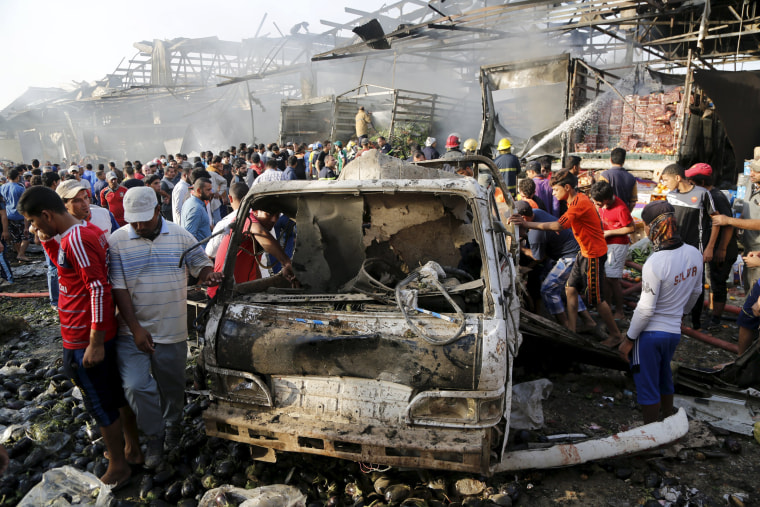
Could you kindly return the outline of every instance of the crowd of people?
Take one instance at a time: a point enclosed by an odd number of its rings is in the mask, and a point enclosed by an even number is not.
[[[562,324],[576,331],[579,316],[586,327],[596,325],[586,309],[595,305],[607,329],[607,337],[601,344],[619,349],[620,355],[630,362],[645,422],[652,422],[673,412],[673,387],[670,363],[680,339],[682,321],[696,331],[705,327],[709,333],[720,329],[727,298],[727,281],[739,251],[736,228],[745,228],[747,232],[760,230],[760,161],[750,163],[752,187],[741,214],[748,219],[734,218],[728,195],[714,187],[712,166],[698,162],[687,170],[675,163],[665,167],[660,177],[667,191],[664,200],[653,200],[640,213],[653,251],[642,268],[641,295],[629,323],[625,317],[621,279],[630,243],[629,236],[635,229],[632,213],[637,202],[637,180],[624,168],[626,151],[618,147],[611,151],[610,169],[594,173],[582,171],[580,157],[569,157],[563,170],[551,174],[551,160],[538,160],[527,163],[526,177],[519,181],[515,215],[509,220],[523,228],[522,259],[529,271],[526,282],[533,310],[538,312],[541,305]],[[744,238],[744,289],[748,295],[737,321],[740,330],[738,350],[741,356],[756,340],[760,319],[760,269],[760,244],[751,243],[758,233],[751,233]],[[703,324],[704,289],[710,288],[712,313]],[[582,193],[577,188],[580,175],[590,183]],[[618,325],[628,328],[623,334]]]
[[[145,163],[73,164],[65,168],[46,162],[8,169],[0,189],[3,252],[0,256],[0,286],[15,283],[5,247],[14,247],[16,262],[26,262],[30,241],[42,244],[47,265],[50,304],[59,311],[66,369],[82,391],[89,411],[101,427],[110,461],[102,482],[119,486],[129,478],[131,463],[157,468],[166,449],[177,446],[184,398],[184,371],[187,352],[186,295],[189,280],[208,286],[212,298],[220,281],[230,239],[228,232],[248,191],[262,182],[338,178],[346,164],[372,149],[393,155],[393,147],[381,136],[373,143],[367,138],[368,113],[361,108],[357,116],[357,135],[344,147],[340,141],[305,144],[236,145],[217,153],[203,152],[192,160],[182,154],[160,156]],[[552,172],[551,156],[529,161],[523,168],[506,138],[499,141],[494,162],[516,203],[510,222],[520,226],[522,258],[531,269],[527,283],[533,312],[545,311],[570,330],[599,328],[588,310],[595,307],[607,330],[603,345],[617,349],[631,362],[646,423],[671,414],[673,389],[669,363],[679,339],[682,315],[690,311],[692,328],[701,329],[703,269],[707,263],[714,307],[707,327],[718,325],[726,302],[726,278],[738,251],[734,227],[760,230],[760,204],[750,206],[750,222],[735,221],[725,195],[713,187],[711,166],[702,163],[685,170],[674,163],[663,170],[662,180],[669,190],[666,200],[649,203],[641,213],[654,252],[642,269],[642,296],[630,321],[626,323],[621,279],[634,224],[632,212],[638,200],[636,179],[625,168],[625,149],[612,150],[609,169],[592,174],[582,170],[579,157],[569,157],[561,171]],[[286,280],[297,285],[290,259],[294,246],[287,233],[290,219],[257,209],[243,218],[248,241],[264,248]],[[740,340],[740,352],[750,346],[760,324],[760,268],[760,252],[748,253],[754,245],[745,243],[748,303],[739,324],[749,329]],[[435,138],[427,137],[424,147],[409,144],[409,160],[454,160],[477,152],[477,142],[450,135],[441,154]],[[234,279],[252,280],[264,275],[252,254],[253,244],[243,244],[237,257]],[[593,185],[581,192],[577,181],[580,176],[593,180]],[[752,182],[760,185],[760,163],[753,164]],[[144,453],[139,446],[138,429],[147,437]],[[217,232],[204,248],[197,245]],[[472,177],[465,167],[456,172]],[[177,266],[184,251],[184,265]]]
[[[66,373],[82,391],[86,407],[99,426],[104,439],[110,466],[100,480],[117,488],[127,482],[134,464],[157,468],[166,450],[178,447],[184,398],[187,349],[187,299],[188,275],[204,286],[216,286],[222,278],[221,268],[214,270],[214,258],[224,260],[224,242],[208,255],[197,243],[211,235],[211,226],[232,222],[242,199],[248,193],[247,172],[254,153],[242,160],[226,152],[197,159],[192,166],[183,156],[160,157],[144,164],[129,162],[118,169],[74,164],[61,171],[34,161],[31,168],[17,167],[7,170],[7,182],[0,186],[3,243],[15,247],[17,263],[31,260],[23,254],[32,240],[42,245],[48,269],[50,304],[59,312]],[[269,232],[275,222],[265,212],[254,212],[246,221],[253,238],[278,260],[284,278],[295,281],[289,258]],[[278,148],[273,146],[261,172],[254,166],[251,184],[273,172],[282,179],[278,164]],[[2,274],[5,285],[14,283],[12,268],[3,248]],[[336,159],[327,151],[321,162],[329,171]],[[141,449],[138,430],[146,436],[145,451]]]

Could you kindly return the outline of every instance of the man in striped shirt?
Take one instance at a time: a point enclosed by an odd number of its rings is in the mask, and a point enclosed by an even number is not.
[[[148,437],[145,465],[155,469],[162,460],[165,431],[167,449],[175,448],[179,442],[179,425],[184,407],[185,365],[187,354],[187,270],[206,285],[216,285],[222,278],[222,274],[213,272],[212,264],[200,246],[190,249],[184,257],[186,266],[178,267],[178,262],[183,252],[196,244],[196,239],[183,228],[162,218],[156,192],[149,187],[135,187],[127,192],[124,200],[125,218],[128,224],[111,235],[111,282],[118,313],[118,365],[123,381],[126,398],[137,417],[137,424]]]
[[[281,181],[283,178],[283,173],[278,170],[276,161],[272,160],[268,160],[265,165],[265,171],[259,176],[253,182],[252,186],[262,183],[272,181]]]
[[[124,419],[126,405],[116,363],[116,323],[110,285],[108,281],[108,243],[102,230],[93,224],[81,221],[68,213],[60,197],[51,188],[36,186],[25,191],[19,202],[19,211],[32,223],[30,230],[38,236],[49,256],[57,266],[60,291],[58,303],[64,352],[63,361],[66,373],[81,390],[86,408],[99,425],[110,459],[107,471],[100,479],[105,483],[116,487],[123,486],[132,474],[128,462],[140,463],[143,459],[138,440],[136,427]],[[60,234],[60,243],[53,238]]]

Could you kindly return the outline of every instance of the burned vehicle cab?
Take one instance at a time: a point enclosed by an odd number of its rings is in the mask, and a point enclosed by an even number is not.
[[[256,186],[243,202],[241,217],[256,209],[284,215],[280,243],[293,245],[292,262],[300,287],[294,288],[280,275],[236,284],[232,276],[237,252],[252,245],[240,220],[234,227],[224,270],[225,280],[209,311],[202,353],[214,401],[204,415],[208,434],[256,445],[259,459],[274,460],[276,451],[307,452],[372,463],[487,473],[503,456],[509,420],[511,393],[511,363],[519,345],[519,302],[515,287],[514,237],[502,218],[509,213],[509,206],[498,206],[493,191],[503,184],[485,162],[472,178],[433,168],[415,166],[372,151],[348,165],[337,180],[276,182]]]

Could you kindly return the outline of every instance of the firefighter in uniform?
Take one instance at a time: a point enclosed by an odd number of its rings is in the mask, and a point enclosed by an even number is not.
[[[511,141],[506,138],[502,138],[499,142],[497,148],[499,154],[493,161],[499,169],[503,180],[505,181],[508,190],[514,198],[516,196],[517,176],[521,170],[520,160],[511,153]]]

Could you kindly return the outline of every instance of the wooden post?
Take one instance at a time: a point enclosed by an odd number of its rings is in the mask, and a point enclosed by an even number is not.
[[[254,120],[253,103],[251,99],[251,94],[248,80],[245,81],[246,85],[247,95],[249,105],[251,122],[251,142],[253,143],[255,139],[254,127],[255,125]],[[282,122],[279,130],[282,132]],[[282,110],[281,112],[281,118],[282,116]]]
[[[678,147],[676,151],[676,160],[680,161],[683,154],[683,146],[685,142],[688,128],[687,121],[689,117],[693,77],[692,76],[692,63],[693,53],[692,49],[688,49],[687,64],[684,91],[684,97],[682,103],[683,109],[680,121],[681,125],[681,131],[679,134],[679,140]]]
[[[569,76],[568,77],[568,88],[566,98],[566,109],[564,121],[568,119],[573,115],[575,96],[575,90],[578,67],[577,60],[572,60],[568,67]],[[570,131],[563,134],[565,137],[565,142],[562,143],[561,158],[561,163],[563,167],[569,153],[574,151],[573,146],[571,146],[573,135],[573,129],[570,129]]]
[[[389,128],[388,139],[389,144],[394,136],[394,132],[396,112],[398,97],[398,90],[394,89],[393,94],[393,101],[391,119]]]
[[[360,76],[359,85],[360,88],[363,83],[363,79],[365,71],[366,65],[368,58],[369,57],[365,57],[362,68]],[[358,91],[357,89],[357,93],[358,95]]]

